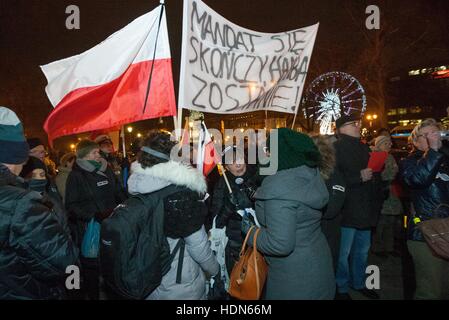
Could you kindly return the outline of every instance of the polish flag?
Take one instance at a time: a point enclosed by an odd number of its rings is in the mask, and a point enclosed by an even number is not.
[[[203,175],[207,176],[221,160],[219,155],[216,150],[213,142],[204,122],[202,120],[199,135],[197,157],[197,169],[202,171]]]
[[[58,137],[78,133],[113,127],[137,121],[159,117],[176,115],[176,109],[168,34],[164,6],[161,6],[138,18],[94,47],[80,54],[42,66],[40,66],[47,79],[46,93],[54,108],[46,120],[44,128],[48,135],[50,142]],[[147,104],[144,112],[144,104],[152,68],[153,68]]]

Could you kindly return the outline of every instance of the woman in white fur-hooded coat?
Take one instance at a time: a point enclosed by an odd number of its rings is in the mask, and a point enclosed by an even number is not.
[[[206,299],[206,274],[215,275],[219,272],[219,266],[210,246],[204,224],[207,210],[203,199],[207,190],[205,178],[199,171],[186,164],[169,160],[170,149],[174,146],[167,134],[157,133],[149,136],[145,140],[137,161],[132,164],[130,176],[128,182],[128,189],[131,194],[145,194],[157,192],[171,185],[177,186],[177,191],[166,197],[164,201],[164,231],[172,253],[180,237],[185,239],[185,246],[181,277],[180,283],[176,283],[178,265],[180,252],[178,251],[171,265],[170,271],[163,277],[160,285],[146,299],[151,300],[171,300],[190,299],[195,300]]]

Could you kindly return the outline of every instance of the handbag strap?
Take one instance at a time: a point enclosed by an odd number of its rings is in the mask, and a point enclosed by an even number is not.
[[[253,252],[255,269],[256,277],[256,282],[257,292],[260,292],[260,289],[259,274],[257,260],[257,238],[260,231],[260,228],[257,228],[253,238]]]
[[[251,226],[247,233],[244,241],[240,252],[240,256],[243,256],[244,253],[246,248],[247,242],[249,238],[249,234],[250,235],[252,230],[254,227],[255,226]]]

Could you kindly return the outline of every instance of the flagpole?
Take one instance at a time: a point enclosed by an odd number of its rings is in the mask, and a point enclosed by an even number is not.
[[[126,155],[126,151],[125,136],[125,125],[123,125],[121,129],[122,146],[123,150],[123,156],[125,159]]]
[[[158,27],[155,42],[153,56],[148,83],[143,108],[142,114],[144,114],[146,109],[147,101],[149,96],[152,78],[154,66],[154,61],[155,61],[157,45],[159,32],[162,19],[165,5],[164,0],[160,0],[161,10],[159,18]]]
[[[293,121],[291,129],[294,130],[294,125],[296,121],[297,113],[298,110],[296,110]]]
[[[233,193],[231,188],[226,174],[226,170],[224,166],[220,163],[218,165],[220,166],[222,171],[225,182],[228,188],[229,194],[232,194]]]
[[[179,127],[177,127],[177,120],[176,116],[173,116],[173,120],[175,133],[175,136],[178,142],[181,139],[178,139],[178,132]]]
[[[177,124],[177,125],[179,129],[180,131],[182,127],[182,117],[183,109],[182,107],[178,107]],[[177,134],[177,138],[178,140],[181,139],[182,135],[182,133],[179,133],[179,136],[178,133],[175,134]]]

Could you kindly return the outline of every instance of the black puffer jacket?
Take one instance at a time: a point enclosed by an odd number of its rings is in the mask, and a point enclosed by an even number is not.
[[[438,152],[431,149],[427,152],[417,151],[412,154],[401,162],[400,167],[401,177],[406,184],[410,189],[410,193],[415,212],[415,216],[420,218],[421,221],[428,220],[437,217],[449,217],[449,209],[443,205],[436,213],[437,207],[442,204],[449,205],[449,158],[444,154],[449,154],[448,149],[444,147]],[[408,238],[411,240],[424,241],[422,234],[416,226],[411,216],[408,221]]]
[[[15,183],[15,176],[4,166],[0,164],[0,300],[5,299],[59,299],[64,298],[64,287],[67,274],[65,274],[67,266],[77,264],[78,258],[78,252],[69,234],[65,231],[58,221],[55,212],[44,204],[42,197],[39,193],[22,188]]]
[[[125,192],[117,181],[113,172],[104,160],[101,168],[97,170],[90,164],[82,160],[77,160],[68,178],[66,186],[65,203],[69,216],[70,223],[75,223],[77,231],[76,237],[77,244],[80,245],[88,222],[94,217],[101,218],[106,218],[118,204],[122,203],[127,198]]]
[[[241,216],[236,212],[235,207],[231,204],[230,199],[229,192],[223,177],[220,178],[215,187],[210,211],[212,216],[217,216],[217,227],[222,228],[226,225],[226,233],[229,239],[229,245],[232,247],[240,248],[243,242],[244,238],[241,231]],[[253,196],[258,187],[261,185],[262,179],[257,173],[257,168],[247,164],[247,170],[244,175],[240,177],[236,177],[228,171],[226,174],[231,187],[241,207],[246,208],[250,207],[254,208],[255,200]]]

